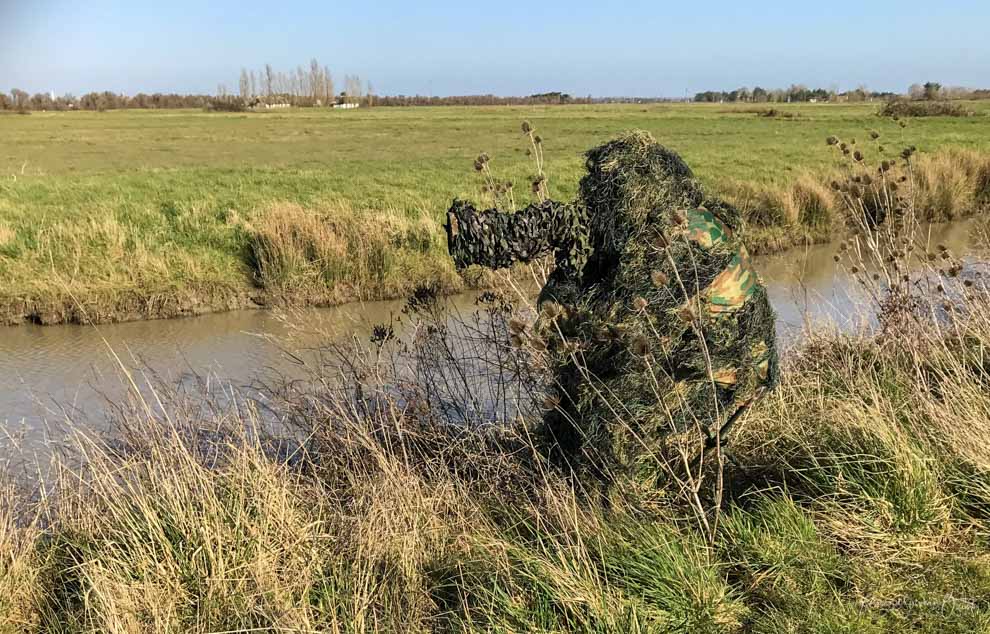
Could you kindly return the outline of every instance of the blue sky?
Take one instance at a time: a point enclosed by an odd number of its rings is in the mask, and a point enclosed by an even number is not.
[[[783,87],[793,83],[844,89],[863,84],[878,90],[904,90],[913,82],[932,79],[950,85],[990,87],[990,1],[898,1],[879,0],[796,2],[728,0],[658,2],[499,1],[493,2],[334,2],[330,0],[169,0],[162,2],[95,0],[0,0],[0,89],[82,93],[90,90],[214,92],[220,82],[235,92],[240,67],[259,68],[267,62],[284,71],[317,57],[339,78],[350,73],[372,81],[379,94],[521,94],[557,90],[579,95],[631,95],[676,97],[706,89],[730,89],[740,86]]]

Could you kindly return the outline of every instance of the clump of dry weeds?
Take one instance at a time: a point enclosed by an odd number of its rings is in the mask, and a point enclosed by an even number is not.
[[[278,298],[299,302],[340,303],[347,301],[400,297],[409,292],[417,283],[432,280],[456,289],[457,279],[451,266],[436,255],[442,248],[441,232],[436,222],[426,215],[410,218],[394,213],[358,213],[342,203],[309,209],[294,204],[280,203],[264,208],[248,225],[250,260],[258,284]]]

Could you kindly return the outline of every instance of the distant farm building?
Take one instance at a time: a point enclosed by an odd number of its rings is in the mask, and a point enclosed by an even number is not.
[[[338,103],[334,103],[332,108],[339,109],[351,109],[360,107],[360,104],[356,102],[342,102]]]

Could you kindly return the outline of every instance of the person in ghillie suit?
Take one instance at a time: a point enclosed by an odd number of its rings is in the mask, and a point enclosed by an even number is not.
[[[741,220],[737,209],[705,194],[684,161],[644,132],[633,132],[589,151],[577,203],[565,204],[549,201],[512,213],[476,210],[468,202],[454,201],[446,220],[449,250],[458,268],[476,264],[497,269],[552,254],[556,265],[539,297],[540,318],[527,336],[532,345],[549,351],[557,392],[539,430],[554,455],[580,470],[590,470],[610,478],[623,472],[647,483],[662,477],[659,460],[676,442],[713,443],[715,435],[778,379],[773,309],[740,239]]]

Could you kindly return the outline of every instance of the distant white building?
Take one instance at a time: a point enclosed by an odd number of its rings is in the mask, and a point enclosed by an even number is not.
[[[337,103],[333,104],[333,109],[351,109],[360,107],[360,104],[356,102],[345,102],[341,103]]]

